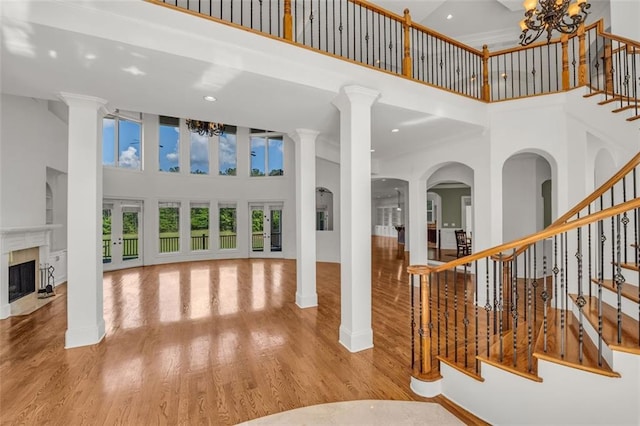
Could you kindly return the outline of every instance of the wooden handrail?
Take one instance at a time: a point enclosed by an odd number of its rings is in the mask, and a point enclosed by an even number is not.
[[[423,32],[436,38],[440,39],[457,47],[465,50],[475,55],[482,57],[482,51],[455,40],[445,35],[434,30],[428,28],[420,24],[413,22],[412,27],[417,30]]]
[[[640,208],[640,197],[619,204],[615,206],[593,213],[587,216],[552,227],[551,226],[541,231],[501,245],[487,249],[471,255],[459,258],[444,264],[435,266],[425,265],[412,265],[408,266],[407,271],[411,274],[425,274],[441,272],[482,259],[493,256],[498,256],[505,251],[516,249],[522,246],[528,246],[534,243],[577,228],[629,211],[636,208]]]
[[[380,14],[389,18],[397,21],[402,24],[404,17],[403,16],[392,12],[385,9],[375,4],[365,0],[346,0],[349,2],[367,9]]]

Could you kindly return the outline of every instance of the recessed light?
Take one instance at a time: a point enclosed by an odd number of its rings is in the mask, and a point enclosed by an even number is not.
[[[85,53],[85,58],[89,60],[93,60],[97,58],[98,57],[94,54],[90,53],[86,54]]]
[[[54,50],[49,50],[48,53],[51,58],[57,58],[57,52]]]
[[[453,17],[453,15],[452,14],[448,14],[446,18],[447,20],[451,20]]]
[[[375,152],[375,149],[370,149],[371,154],[372,153]]]
[[[395,128],[391,130],[392,133],[396,133],[400,131],[399,130],[398,128]]]
[[[210,102],[215,102],[217,100],[214,96],[208,95],[203,97],[204,100]]]

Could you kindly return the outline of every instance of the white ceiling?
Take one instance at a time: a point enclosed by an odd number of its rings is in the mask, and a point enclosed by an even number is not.
[[[0,57],[0,86],[2,93],[45,99],[57,99],[60,92],[88,94],[108,100],[111,108],[224,122],[230,124],[288,132],[300,127],[319,130],[323,141],[338,144],[339,114],[332,102],[343,85],[358,84],[380,91],[383,95],[373,106],[372,131],[373,160],[383,161],[447,139],[453,135],[479,134],[482,130],[479,103],[322,55],[182,14],[141,1],[106,2],[95,0],[60,2],[55,0],[10,2],[0,1],[2,16],[2,37]],[[509,0],[438,1],[390,0],[376,2],[399,14],[408,6],[415,21],[457,39],[482,39],[480,33],[484,27],[498,40],[496,31],[508,33],[511,47],[517,43],[519,13],[508,10]],[[202,102],[203,94],[216,94],[217,103]],[[392,128],[401,128],[399,133],[390,133]]]

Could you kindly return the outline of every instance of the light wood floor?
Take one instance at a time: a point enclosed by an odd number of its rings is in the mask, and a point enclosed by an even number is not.
[[[104,274],[104,314],[107,336],[99,345],[65,350],[66,298],[60,293],[53,302],[28,316],[14,317],[0,321],[0,424],[53,424],[57,425],[104,424],[144,425],[149,424],[233,424],[286,410],[327,402],[366,399],[382,399],[438,402],[468,424],[481,422],[442,397],[422,399],[410,391],[410,338],[409,291],[405,260],[397,252],[394,238],[374,237],[372,283],[374,348],[353,354],[337,342],[340,319],[339,264],[319,263],[317,275],[318,308],[299,309],[295,304],[295,261],[254,259],[204,261],[128,269]]]

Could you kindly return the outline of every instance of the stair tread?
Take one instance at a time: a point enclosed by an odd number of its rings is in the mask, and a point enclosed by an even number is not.
[[[549,312],[547,323],[547,347],[545,352],[544,345],[544,333],[539,333],[535,348],[534,356],[539,359],[586,371],[611,377],[620,377],[620,375],[611,369],[604,358],[602,360],[602,365],[598,365],[598,352],[596,346],[584,332],[583,337],[583,358],[580,362],[579,355],[578,320],[571,311],[564,311],[565,315],[565,321],[564,331],[561,327],[561,316],[563,311],[559,309],[549,308]],[[562,336],[564,336],[564,355],[562,354],[561,341]]]
[[[625,120],[627,121],[634,121],[640,119],[640,115],[635,115],[637,116],[630,117]]]
[[[533,349],[535,346],[535,337],[536,329],[532,327],[532,350],[531,369],[529,369],[528,356],[527,350],[528,344],[528,334],[527,323],[519,324],[516,336],[517,345],[516,354],[516,363],[514,366],[513,351],[513,330],[510,330],[503,336],[502,357],[500,353],[500,343],[499,341],[491,345],[489,356],[483,355],[478,356],[478,359],[488,364],[528,379],[538,382],[542,382],[542,380],[537,374],[537,360],[533,355]]]
[[[626,282],[621,285],[622,289],[622,296],[636,303],[640,303],[640,297],[638,293],[638,286]],[[617,290],[614,281],[611,279],[605,279],[602,283],[603,287],[617,294]],[[592,282],[596,284],[600,284],[599,283],[598,279],[593,278]]]
[[[636,271],[640,271],[640,267],[634,264],[626,263],[621,263],[620,266],[621,268]]]
[[[640,354],[640,342],[638,334],[639,321],[623,313],[622,316],[622,340],[618,343],[617,334],[617,309],[609,304],[602,302],[602,336],[603,340],[610,348],[622,351],[636,353]],[[585,296],[586,303],[582,310],[583,314],[596,330],[598,330],[598,298],[593,296]],[[578,296],[573,294],[570,296],[575,302]]]

